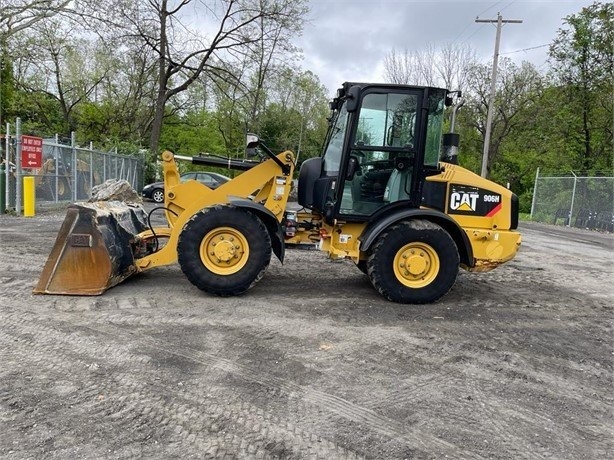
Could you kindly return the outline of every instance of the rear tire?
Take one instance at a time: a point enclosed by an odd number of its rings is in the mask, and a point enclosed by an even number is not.
[[[429,221],[423,220],[412,220],[398,223],[387,229],[378,239],[372,249],[367,265],[370,279],[374,287],[383,297],[394,302],[409,304],[421,304],[433,302],[445,295],[455,283],[459,266],[459,256],[457,247],[451,236],[441,227]]]
[[[194,215],[184,226],[179,237],[177,248],[180,267],[190,282],[203,291],[221,296],[232,296],[244,293],[260,280],[269,264],[271,256],[271,242],[269,234],[263,222],[249,211],[234,207],[218,205],[214,207],[204,209]]]

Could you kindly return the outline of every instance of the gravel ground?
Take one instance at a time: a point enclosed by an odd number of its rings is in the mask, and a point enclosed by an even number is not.
[[[98,297],[35,296],[31,294],[63,218],[63,211],[49,210],[33,218],[0,216],[0,457],[5,458],[358,458],[535,458],[604,459],[613,457],[613,286],[614,236],[539,224],[522,224],[523,245],[517,259],[487,274],[461,273],[453,290],[437,304],[405,307],[382,300],[352,262],[328,260],[318,251],[288,251],[284,266],[274,259],[260,284],[241,297],[216,298],[197,291],[184,277],[177,265],[156,269],[134,277]]]

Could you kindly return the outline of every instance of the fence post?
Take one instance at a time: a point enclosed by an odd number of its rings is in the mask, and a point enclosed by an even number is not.
[[[16,171],[16,189],[15,210],[17,215],[21,215],[21,199],[22,181],[21,158],[22,143],[21,134],[21,120],[18,116],[16,119],[16,153],[15,157]]]
[[[536,200],[537,189],[537,185],[539,177],[540,168],[538,166],[536,173],[536,175],[534,185],[531,208],[530,214],[531,220],[533,217]]]
[[[58,194],[59,186],[59,161],[60,153],[59,140],[59,136],[56,132],[55,138],[54,155],[55,178],[54,176],[55,188],[54,201],[57,203],[59,200],[59,192]]]
[[[77,154],[75,138],[75,133],[73,130],[71,133],[71,140],[72,174],[72,202],[77,201],[78,198],[77,195],[78,175]]]
[[[89,173],[90,171],[89,178],[89,194],[91,198],[91,193],[94,186],[94,164],[93,149],[93,145],[91,141],[90,143],[89,156]]]
[[[574,183],[572,193],[571,203],[568,220],[567,226],[571,228],[571,223],[574,205],[575,197],[576,190],[577,178],[576,174],[572,171],[571,172],[574,177]]]
[[[0,212],[3,213],[10,207],[10,166],[11,162],[10,147],[10,124],[6,123],[5,151],[5,168],[4,172],[5,176],[5,206]]]

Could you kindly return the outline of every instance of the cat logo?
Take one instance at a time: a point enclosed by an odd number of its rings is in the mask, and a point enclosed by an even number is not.
[[[450,196],[450,209],[456,211],[460,211],[475,212],[479,195],[477,192],[453,192]]]

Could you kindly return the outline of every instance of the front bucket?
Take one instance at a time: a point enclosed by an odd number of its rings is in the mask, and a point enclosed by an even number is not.
[[[76,203],[68,207],[67,214],[57,237],[56,241],[43,270],[39,281],[32,293],[39,294],[80,295],[98,295],[137,272],[133,252],[133,245],[137,234],[147,229],[145,210],[139,205],[128,205],[118,201],[102,201],[90,203]]]

